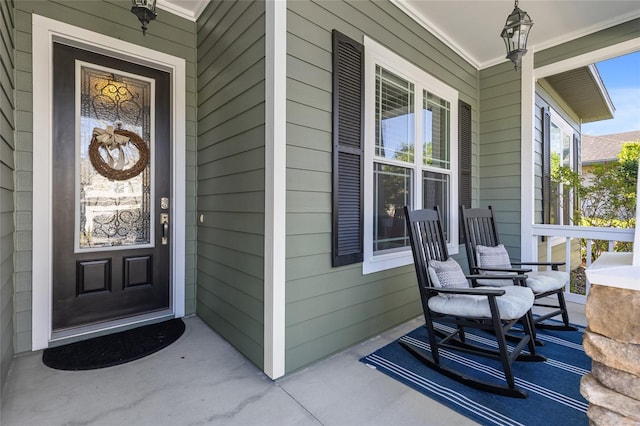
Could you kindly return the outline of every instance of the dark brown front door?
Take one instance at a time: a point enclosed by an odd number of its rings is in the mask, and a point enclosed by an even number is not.
[[[170,142],[171,126],[170,97],[170,78],[169,73],[56,43],[54,47],[53,162],[53,314],[52,323],[54,332],[163,310],[170,308],[170,240],[169,236],[170,212]]]

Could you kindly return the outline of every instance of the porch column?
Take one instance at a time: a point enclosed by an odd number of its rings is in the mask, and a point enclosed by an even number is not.
[[[534,59],[535,51],[531,47],[528,53],[522,58],[521,69],[521,236],[521,259],[537,259],[537,251],[536,240],[532,235],[532,225],[534,224],[535,194],[534,163],[534,136],[535,126],[534,122],[535,92]]]
[[[286,0],[265,1],[266,27],[265,77],[266,83],[265,106],[265,205],[264,266],[264,372],[273,380],[285,374],[285,277],[286,203],[286,10]]]

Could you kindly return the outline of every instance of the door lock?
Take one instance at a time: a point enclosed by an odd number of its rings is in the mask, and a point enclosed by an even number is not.
[[[168,213],[161,213],[160,216],[160,223],[162,227],[162,231],[161,242],[162,245],[166,245],[168,244],[169,222],[169,217]]]
[[[160,205],[161,209],[165,210],[169,208],[169,198],[167,197],[162,197],[160,203]]]

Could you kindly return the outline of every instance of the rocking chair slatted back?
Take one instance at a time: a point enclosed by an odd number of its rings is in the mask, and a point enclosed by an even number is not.
[[[428,261],[433,260],[446,261],[449,257],[445,238],[440,219],[440,214],[438,208],[434,210],[420,210],[410,211],[406,205],[404,208],[405,215],[409,220],[409,225],[412,229],[409,235],[411,245],[417,249],[413,251],[415,267],[421,272],[418,275],[421,291],[432,286],[428,272]]]
[[[478,265],[474,248],[479,245],[493,247],[500,244],[498,233],[495,224],[495,219],[493,210],[491,206],[486,209],[479,208],[470,210],[460,207],[460,217],[462,222],[463,232],[470,269],[473,273],[477,273],[476,269]]]
[[[548,262],[526,261],[519,261],[511,262],[512,268],[514,264],[519,267],[511,270],[515,273],[527,273],[528,275],[525,285],[531,287],[537,301],[534,305],[546,308],[546,313],[537,316],[535,320],[536,327],[541,328],[560,330],[576,330],[575,326],[570,324],[568,312],[563,292],[569,278],[568,274],[558,271],[558,267],[564,265],[564,262]],[[480,274],[480,265],[476,256],[476,247],[480,245],[494,247],[500,244],[494,212],[491,206],[487,208],[466,208],[460,205],[460,214],[461,226],[469,267],[471,274]],[[562,315],[563,325],[543,323],[546,319]],[[529,266],[544,266],[551,267],[552,271],[537,272],[532,270]],[[544,298],[550,296],[557,297],[557,305],[549,304]],[[474,285],[483,284],[478,280],[474,280]],[[554,308],[551,312],[548,308]]]

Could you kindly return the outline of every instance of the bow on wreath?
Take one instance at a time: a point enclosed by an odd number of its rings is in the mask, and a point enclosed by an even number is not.
[[[93,136],[99,144],[99,146],[105,148],[108,166],[113,169],[118,170],[123,170],[124,166],[127,164],[123,147],[130,142],[130,138],[126,136],[117,134],[114,133],[114,126],[107,126],[107,129],[95,128],[93,130]],[[119,150],[117,160],[110,154],[115,149]]]

